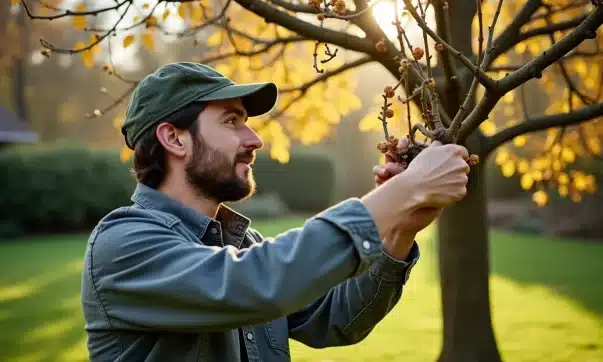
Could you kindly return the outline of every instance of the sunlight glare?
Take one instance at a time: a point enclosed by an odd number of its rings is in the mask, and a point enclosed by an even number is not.
[[[373,6],[372,11],[373,16],[375,20],[379,26],[384,32],[388,37],[395,37],[397,34],[395,26],[392,24],[395,19],[395,6],[393,2],[385,1],[381,1]]]

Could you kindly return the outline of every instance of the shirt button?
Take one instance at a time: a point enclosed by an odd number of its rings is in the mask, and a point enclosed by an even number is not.
[[[362,245],[364,249],[369,250],[371,245],[370,246],[370,242],[366,240],[364,241],[363,241]]]
[[[211,227],[211,233],[215,235],[215,233],[216,235],[218,231],[217,228],[213,227],[212,229]]]
[[[247,333],[247,337],[249,340],[253,340],[253,334],[251,333]]]

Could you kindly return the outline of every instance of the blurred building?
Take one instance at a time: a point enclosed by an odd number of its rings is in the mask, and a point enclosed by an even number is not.
[[[2,148],[12,144],[33,143],[38,142],[38,134],[30,130],[28,125],[25,121],[20,119],[13,113],[0,105],[0,148]]]

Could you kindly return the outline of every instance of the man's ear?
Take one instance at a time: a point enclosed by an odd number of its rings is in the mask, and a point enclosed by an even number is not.
[[[189,138],[187,131],[178,129],[171,124],[166,122],[163,122],[158,125],[156,129],[156,136],[158,140],[162,145],[166,151],[178,157],[184,157],[187,152],[186,144],[191,143],[185,138]]]

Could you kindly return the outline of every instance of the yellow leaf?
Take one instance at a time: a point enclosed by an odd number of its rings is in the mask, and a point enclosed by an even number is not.
[[[515,137],[513,140],[514,145],[517,147],[522,147],[526,144],[527,140],[527,138],[525,135],[522,135]]]
[[[10,0],[10,2],[11,6],[15,6],[20,4],[20,0]]]
[[[532,186],[534,183],[534,181],[532,177],[529,173],[525,173],[527,174],[523,174],[521,178],[521,187],[525,190],[529,190]]]
[[[522,173],[523,174],[529,171],[529,163],[525,160],[521,160],[518,165],[518,172]]]
[[[219,45],[222,41],[222,33],[221,31],[217,31],[208,38],[206,44],[208,46],[214,47]]]
[[[494,122],[490,120],[485,120],[485,121],[481,123],[479,127],[482,132],[487,136],[490,136],[496,133],[496,126]]]
[[[513,103],[514,101],[514,92],[511,91],[511,92],[506,93],[504,97],[502,98],[503,102],[508,103]]]
[[[506,161],[510,159],[510,157],[509,153],[506,148],[501,148],[497,153],[496,158],[495,160],[497,165],[503,165]]]
[[[123,47],[126,48],[131,45],[134,41],[134,35],[129,35],[125,37],[123,41]]]
[[[78,42],[74,45],[74,49],[76,50],[80,50],[86,48],[86,44],[84,42],[80,41]]]
[[[167,9],[163,12],[162,16],[162,20],[165,21],[170,14],[170,13],[169,9]]]
[[[541,190],[538,190],[540,191],[536,191],[532,196],[532,199],[537,205],[541,207],[547,204],[548,200],[548,195],[545,191]]]
[[[178,7],[178,15],[184,20],[188,20],[186,19],[190,16],[192,9],[192,4],[190,3],[181,3]]]
[[[72,19],[72,23],[75,28],[79,30],[82,30],[86,28],[87,24],[86,17],[84,16],[79,15],[77,16],[73,16]],[[76,12],[82,12],[86,10],[86,8],[85,4],[81,3],[82,4],[77,5],[75,9]]]
[[[568,174],[564,172],[563,172],[558,175],[558,180],[559,184],[568,184],[570,180]]]
[[[94,56],[90,50],[85,50],[87,51],[82,52],[82,56],[85,67],[89,69],[93,67],[94,65]]]
[[[559,185],[558,190],[560,196],[562,197],[566,197],[568,195],[569,191],[568,186],[566,185]]]
[[[575,158],[575,153],[569,148],[564,148],[561,155],[563,160],[569,163],[570,163],[574,162]]]
[[[572,201],[576,202],[577,203],[581,201],[582,200],[582,196],[579,193],[575,192],[573,193],[572,193],[571,197]]]
[[[147,50],[151,51],[154,49],[155,45],[154,39],[151,33],[145,33],[143,34],[142,35],[142,39],[144,46]]]
[[[599,139],[594,137],[590,137],[587,141],[588,148],[594,153],[596,154],[600,154],[601,152],[601,144]]]
[[[507,177],[508,178],[512,177],[515,172],[515,164],[512,160],[508,160],[503,164],[501,168],[503,176]]]
[[[124,147],[121,149],[120,156],[120,160],[123,162],[125,162],[129,160],[133,156],[133,152],[130,148],[126,147]]]
[[[148,3],[144,3],[142,7],[144,9],[148,9],[149,8],[149,4]]]

